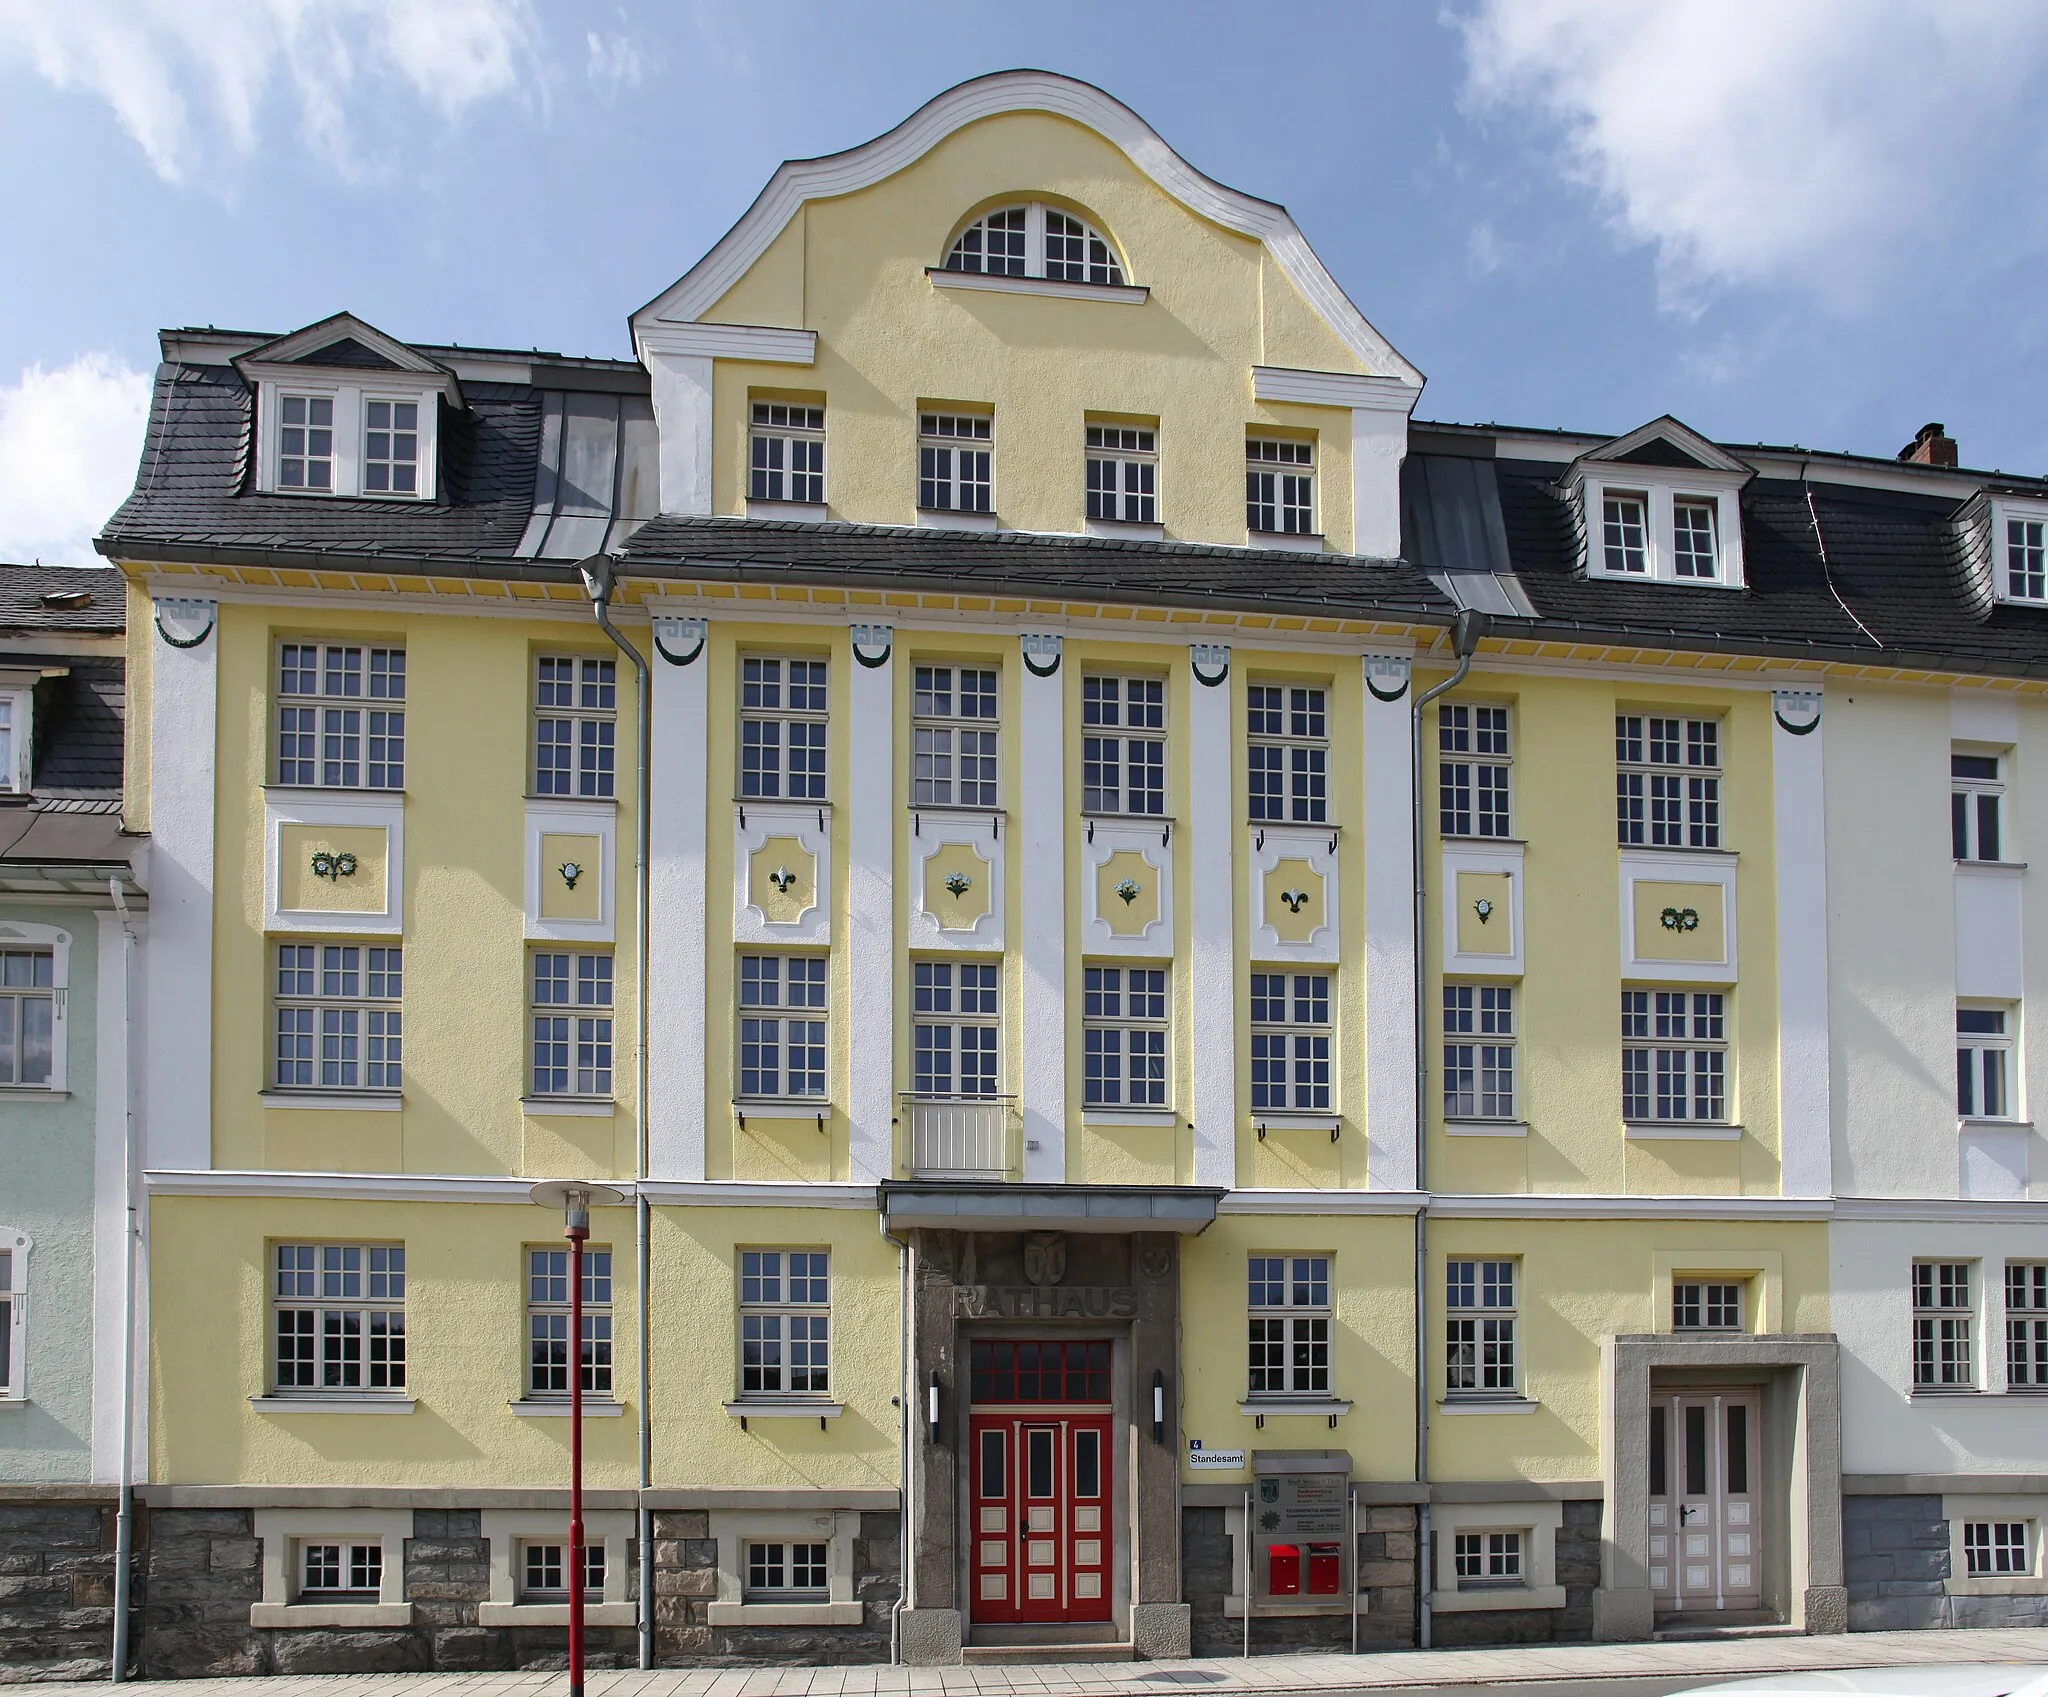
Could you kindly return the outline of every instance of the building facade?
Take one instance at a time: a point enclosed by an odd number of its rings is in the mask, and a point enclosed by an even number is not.
[[[2011,1364],[2044,1241],[2025,1099],[2022,753],[2041,688],[2040,484],[1914,463],[1717,446],[1667,417],[1619,438],[1413,423],[1422,379],[1346,299],[1283,210],[1205,179],[1116,100],[1064,77],[1011,72],[961,85],[865,147],[784,167],[720,244],[632,319],[633,362],[410,345],[345,314],[284,336],[169,331],[139,488],[101,541],[130,584],[128,825],[152,841],[146,1011],[150,1549],[141,1666],[156,1673],[515,1664],[561,1653],[568,1373],[585,1376],[599,1654],[670,1662],[1136,1654],[1646,1636],[1661,1622],[1805,1628],[2030,1617],[2041,1595],[2040,1454]],[[528,1190],[560,1177],[608,1185],[574,1345],[558,1225]],[[1971,845],[1943,853],[1942,738]],[[1951,1035],[1977,1095],[1946,1112]]]

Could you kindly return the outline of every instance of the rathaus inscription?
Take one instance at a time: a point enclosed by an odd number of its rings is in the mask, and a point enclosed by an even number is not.
[[[1129,1286],[1017,1287],[965,1285],[954,1287],[955,1315],[967,1319],[1135,1319],[1138,1311],[1138,1292]]]

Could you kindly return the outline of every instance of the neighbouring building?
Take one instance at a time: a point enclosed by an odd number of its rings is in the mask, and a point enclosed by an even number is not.
[[[1779,1621],[1810,1631],[2039,1617],[2048,1468],[2029,1396],[2048,1371],[2047,1176],[2031,1125],[2025,884],[2048,740],[2048,482],[1966,472],[1933,426],[1900,461],[1712,443],[1669,417],[1618,436],[1412,422],[1423,378],[1348,301],[1284,210],[1206,179],[1114,98],[1068,78],[1016,71],[960,85],[864,147],[783,167],[732,231],[631,321],[634,361],[407,343],[346,314],[283,335],[167,330],[140,480],[100,543],[130,585],[128,823],[152,841],[143,1054],[151,1352],[143,1668],[154,1674],[514,1665],[561,1655],[569,1373],[589,1391],[596,1653],[614,1661],[967,1659],[1644,1637],[1657,1628]],[[559,1224],[528,1188],[561,1177],[608,1185],[573,1342]]]
[[[35,1666],[44,1678],[105,1672],[112,1632],[115,1519],[120,1501],[127,1274],[130,1007],[144,919],[137,845],[121,829],[126,584],[118,570],[0,565],[0,1552],[0,1665]]]

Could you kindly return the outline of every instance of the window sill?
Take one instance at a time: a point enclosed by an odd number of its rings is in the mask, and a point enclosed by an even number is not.
[[[302,797],[310,799],[323,797],[346,796],[402,800],[405,794],[404,787],[338,786],[304,785],[266,783],[261,787],[267,797]],[[363,706],[374,705],[368,697],[358,698]],[[402,708],[406,703],[399,702],[392,704]],[[322,700],[327,698],[304,698],[311,700]]]
[[[545,795],[528,791],[523,798],[528,803],[551,806],[560,805],[608,809],[616,811],[620,804],[618,796],[600,797],[573,795]]]
[[[1966,873],[1975,876],[1998,877],[2018,877],[2026,872],[2028,863],[2022,862],[1988,861],[1971,859],[1959,859],[1954,862],[1956,873]]]
[[[1563,1609],[1567,1603],[1566,1591],[1561,1587],[1532,1587],[1524,1585],[1504,1585],[1497,1587],[1445,1592],[1436,1590],[1429,1595],[1432,1611],[1445,1613],[1541,1609]]]
[[[567,1397],[558,1399],[535,1397],[510,1401],[509,1406],[515,1415],[528,1418],[569,1417],[573,1410]],[[612,1399],[586,1395],[581,1412],[587,1418],[620,1417],[625,1413],[624,1404]]]
[[[1957,1386],[1953,1387],[1913,1387],[1909,1392],[1909,1399],[1915,1401],[1975,1400],[1984,1398],[1990,1394],[1981,1388],[1972,1386]]]
[[[400,1112],[403,1105],[403,1092],[342,1092],[266,1090],[259,1093],[259,1100],[267,1108],[385,1112]]]
[[[1442,1125],[1446,1136],[1469,1138],[1527,1138],[1530,1130],[1526,1121],[1475,1117],[1471,1118],[1446,1118]]]
[[[1247,530],[1247,547],[1261,550],[1318,553],[1326,552],[1326,538],[1320,533],[1294,533]]]
[[[1149,296],[1149,288],[1145,286],[1082,283],[1039,277],[1025,277],[949,270],[941,267],[927,267],[926,274],[935,288],[1038,295],[1077,300],[1092,300],[1115,304],[1144,304]]]
[[[1446,845],[1481,847],[1507,847],[1526,848],[1529,840],[1515,836],[1505,836],[1499,837],[1439,832],[1439,840]]]
[[[1740,1141],[1744,1128],[1739,1124],[1690,1121],[1672,1122],[1625,1122],[1624,1137],[1628,1141]]]
[[[732,1102],[733,1113],[743,1123],[750,1117],[767,1120],[788,1121],[813,1121],[821,1117],[830,1118],[834,1111],[832,1103],[824,1098],[750,1099],[740,1098]]]
[[[2033,1121],[1987,1116],[1960,1117],[1958,1124],[1959,1133],[1963,1131],[2006,1129],[2029,1131],[2033,1129]]]
[[[707,1606],[708,1625],[813,1626],[853,1626],[863,1624],[865,1606],[858,1601],[789,1603],[733,1602],[712,1601]]]
[[[1238,1404],[1240,1415],[1330,1417],[1348,1414],[1354,1405],[1351,1401],[1322,1397],[1248,1397]]]
[[[614,1117],[616,1110],[615,1102],[608,1098],[578,1097],[526,1096],[521,1099],[522,1112],[527,1116],[588,1117]]]
[[[829,509],[826,503],[758,499],[749,497],[745,503],[745,517],[792,522],[822,523],[829,521]]]
[[[1446,1397],[1436,1403],[1439,1414],[1456,1416],[1489,1414],[1504,1415],[1531,1415],[1542,1405],[1535,1399],[1518,1396],[1476,1396]]]
[[[755,797],[735,796],[732,803],[742,812],[749,808],[815,811],[828,819],[834,803],[824,798]],[[819,829],[823,828],[822,818]]]
[[[570,1607],[566,1604],[526,1603],[511,1604],[485,1602],[479,1605],[479,1625],[487,1626],[567,1627]],[[584,1623],[591,1627],[634,1627],[637,1623],[637,1605],[631,1601],[594,1603],[585,1600]]]
[[[1260,1134],[1270,1131],[1316,1131],[1332,1134],[1340,1129],[1341,1118],[1334,1110],[1305,1111],[1255,1110],[1251,1116],[1254,1131]]]
[[[1675,844],[1619,843],[1616,848],[1623,856],[1719,858],[1739,859],[1739,851],[1724,847],[1695,847]]]
[[[916,509],[915,523],[918,528],[965,531],[990,532],[998,530],[1000,525],[996,514],[992,512],[921,508]]]
[[[414,1610],[412,1604],[283,1604],[258,1602],[249,1606],[250,1627],[293,1628],[342,1628],[405,1627],[413,1624]]]
[[[17,1396],[0,1395],[0,1412],[23,1409],[29,1405],[29,1399]]]
[[[72,1093],[67,1090],[53,1089],[37,1086],[15,1086],[0,1086],[0,1099],[16,1102],[24,1102],[40,1100],[55,1102],[69,1100]]]
[[[1116,1127],[1134,1129],[1173,1129],[1179,1125],[1179,1114],[1171,1110],[1139,1109],[1104,1105],[1083,1107],[1081,1116],[1083,1127]]]
[[[784,1399],[740,1400],[728,1401],[722,1405],[727,1415],[738,1418],[810,1418],[829,1419],[843,1416],[846,1406],[838,1401],[783,1398]]]
[[[2048,1581],[2038,1575],[1988,1575],[1975,1577],[1953,1578],[1946,1582],[1946,1593],[1951,1596],[2035,1596],[2048,1595]]]
[[[1747,587],[1742,582],[1720,578],[1681,578],[1661,573],[1632,573],[1612,572],[1589,566],[1587,574],[1588,580],[1614,582],[1637,586],[1651,586],[1675,589],[1689,589],[1694,588],[1737,592]]]
[[[416,1400],[408,1396],[378,1395],[305,1394],[252,1396],[248,1399],[250,1406],[261,1414],[342,1414],[409,1415],[415,1411]]]
[[[1104,539],[1121,539],[1162,541],[1166,538],[1163,524],[1108,520],[1091,518],[1084,521],[1084,535]]]

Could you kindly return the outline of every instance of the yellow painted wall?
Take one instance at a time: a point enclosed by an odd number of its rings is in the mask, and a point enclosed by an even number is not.
[[[1159,420],[1161,518],[1170,537],[1240,545],[1245,541],[1243,465],[1246,427],[1278,427],[1317,435],[1320,523],[1333,549],[1351,547],[1350,418],[1345,409],[1253,402],[1249,368],[1256,364],[1358,373],[1360,363],[1322,324],[1259,243],[1204,220],[1165,194],[1095,131],[1045,113],[1006,113],[967,126],[888,179],[850,195],[810,203],[705,317],[731,323],[811,328],[820,334],[814,368],[719,360],[714,384],[713,510],[743,512],[749,391],[823,395],[827,408],[827,496],[834,518],[904,524],[914,521],[918,401],[948,401],[994,407],[994,507],[1005,525],[1034,531],[1079,531],[1084,515],[1083,419],[1091,411]],[[942,263],[954,233],[979,211],[1025,199],[1048,199],[1080,211],[1120,248],[1128,280],[1152,291],[1142,306],[934,287],[925,271]]]

